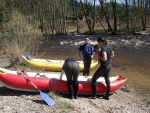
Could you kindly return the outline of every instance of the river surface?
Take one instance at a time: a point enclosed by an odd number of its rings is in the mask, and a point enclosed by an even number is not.
[[[111,35],[68,35],[64,36],[58,35],[56,36],[49,36],[43,39],[40,46],[37,54],[38,58],[43,58],[59,60],[64,60],[67,58],[75,58],[76,60],[80,60],[78,56],[78,49],[80,45],[84,43],[84,39],[88,37],[89,38],[90,38],[92,44],[97,44],[97,41],[96,41],[99,36],[105,37],[109,42],[109,44],[113,49],[115,53],[115,56],[112,61],[112,65],[111,76],[123,75],[123,76],[127,77],[128,81],[127,80],[126,86],[131,90],[135,91],[144,96],[149,100],[150,100],[150,53],[150,36],[148,35],[143,36],[139,35],[132,36],[118,35],[113,36]],[[99,66],[96,67],[90,71],[90,76],[91,74],[91,77],[98,67]],[[95,54],[94,59],[97,59],[97,56]]]

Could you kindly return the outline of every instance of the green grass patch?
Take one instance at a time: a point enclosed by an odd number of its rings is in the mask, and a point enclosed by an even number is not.
[[[71,104],[64,100],[62,100],[62,97],[58,94],[54,92],[51,92],[47,94],[49,95],[49,96],[54,99],[54,100],[56,104],[55,105],[56,113],[61,111],[61,112],[65,113],[66,112],[67,113],[75,110],[75,107]]]

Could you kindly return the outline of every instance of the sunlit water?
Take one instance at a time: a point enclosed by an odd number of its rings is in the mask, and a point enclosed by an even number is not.
[[[130,89],[139,93],[144,96],[148,97],[150,101],[150,69],[149,71],[150,65],[150,36],[138,36],[140,35],[133,36],[128,36],[116,35],[118,36],[104,35],[106,36],[101,35],[102,36],[106,38],[109,42],[109,44],[113,49],[115,53],[115,57],[113,58],[112,65],[111,75],[110,76],[122,75],[128,78],[128,80],[127,84]],[[39,48],[38,55],[36,55],[40,58],[55,59],[59,59],[64,60],[67,58],[74,58],[78,60],[80,60],[78,56],[78,49],[80,45],[84,43],[84,38],[88,37],[89,38],[90,38],[92,44],[96,44],[97,43],[97,39],[100,35],[77,35],[75,36],[69,35],[65,36],[50,36],[46,38],[41,42],[41,46]],[[90,75],[91,75],[91,77],[98,67],[97,65],[97,67],[91,70]],[[94,58],[96,59],[97,57],[95,54]]]

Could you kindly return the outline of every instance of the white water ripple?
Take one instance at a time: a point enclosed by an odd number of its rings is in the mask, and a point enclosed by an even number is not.
[[[150,39],[147,35],[147,37],[133,36],[119,36],[109,37],[111,36],[107,37],[108,36],[104,37],[108,40],[109,44],[109,45],[114,46],[120,47],[118,46],[124,47],[122,46],[126,47],[128,46],[138,48],[144,45],[145,46],[146,46],[150,45]],[[65,39],[60,42],[61,45],[79,46],[83,44],[84,44],[84,40],[86,37],[90,37],[91,43],[92,44],[94,45],[97,44],[97,40],[98,36],[96,35],[91,36],[90,34],[90,36],[86,35],[81,36],[77,35],[73,35],[73,36],[70,35],[66,37],[66,41]]]

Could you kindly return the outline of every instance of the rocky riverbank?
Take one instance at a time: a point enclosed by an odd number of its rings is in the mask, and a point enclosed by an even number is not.
[[[139,94],[135,94],[132,90],[129,92],[125,92],[121,90],[120,89],[110,96],[110,100],[105,100],[101,97],[100,97],[95,100],[88,99],[88,97],[86,96],[81,96],[80,95],[78,99],[71,100],[67,98],[63,95],[53,94],[55,93],[50,93],[50,97],[51,97],[55,100],[56,104],[55,105],[51,107],[45,104],[43,100],[41,100],[39,93],[20,92],[20,91],[11,90],[1,86],[0,89],[0,109],[1,113],[49,113],[58,113],[62,112],[73,113],[103,113],[149,113],[150,109],[150,102],[147,101],[146,98],[141,97]]]
[[[127,89],[124,86],[120,89],[119,89],[114,93],[110,96],[110,100],[105,100],[101,97],[96,98],[98,99],[93,100],[89,99],[88,96],[79,95],[78,99],[71,100],[67,98],[67,95],[58,94],[53,92],[47,92],[51,98],[53,98],[56,103],[55,105],[50,107],[51,106],[46,105],[45,103],[40,97],[39,93],[27,92],[18,91],[9,89],[0,84],[0,112],[3,113],[52,113],[59,113],[63,112],[70,113],[116,113],[149,113],[150,109],[150,104],[149,99],[148,101],[146,97],[141,96],[141,94],[137,92],[136,93],[133,89],[127,88],[128,90],[124,90],[122,89]]]

